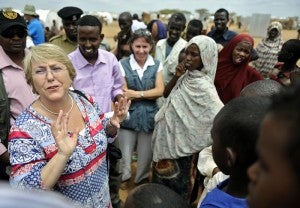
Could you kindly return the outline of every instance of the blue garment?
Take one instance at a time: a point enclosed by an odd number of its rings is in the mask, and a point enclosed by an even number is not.
[[[126,129],[127,128],[136,131],[136,132],[143,131],[147,133],[152,132],[154,128],[154,117],[158,110],[159,109],[157,105],[155,100],[141,99],[143,100],[132,102],[129,111],[130,115],[130,119],[122,122],[121,127]],[[157,70],[158,70],[160,62],[158,60],[154,60],[155,65],[149,65],[145,71],[143,75],[142,80],[140,79],[136,70],[132,70],[129,62],[130,58],[129,57],[121,60],[120,62],[125,71],[125,78],[127,83],[128,89],[139,91],[144,91],[155,88]]]
[[[45,42],[45,39],[44,28],[40,21],[38,19],[34,18],[34,19],[30,21],[27,27],[30,38],[31,37],[34,44],[37,45]]]
[[[246,198],[240,198],[234,197],[228,194],[221,190],[228,184],[229,180],[230,179],[227,179],[221,183],[215,188],[210,192],[208,192],[206,196],[202,202],[199,208],[245,208],[249,207],[247,205]]]
[[[215,40],[215,42],[222,45],[223,46],[225,46],[231,39],[237,35],[237,33],[233,31],[227,29],[223,34],[223,35],[219,36],[221,35],[215,30],[217,29],[215,29],[211,31],[206,35],[208,36]]]
[[[167,28],[165,24],[159,20],[156,20],[158,31],[158,40],[165,39],[163,38],[167,38]]]

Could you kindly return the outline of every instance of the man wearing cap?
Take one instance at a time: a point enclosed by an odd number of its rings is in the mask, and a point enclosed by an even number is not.
[[[27,25],[29,36],[31,37],[34,44],[35,45],[37,45],[45,42],[45,39],[44,28],[40,21],[37,19],[38,15],[35,10],[35,7],[32,5],[25,5],[24,10],[22,11],[24,14],[24,18],[27,22],[28,20],[28,27]]]
[[[60,9],[57,13],[60,18],[61,17],[63,25],[65,32],[65,34],[55,36],[51,38],[49,42],[56,45],[61,47],[68,54],[74,51],[77,47],[77,22],[80,17],[83,13],[82,9],[75,7],[70,6]]]
[[[27,51],[26,47],[27,27],[25,20],[17,13],[11,10],[1,10],[0,13],[0,80],[0,121],[0,139],[4,144],[7,139],[10,125],[14,123],[15,118],[30,104],[35,100],[36,96],[33,94],[32,89],[26,82],[23,67],[23,60]],[[0,175],[0,179],[4,179],[1,175],[5,172],[3,166],[5,164],[9,164],[8,155],[6,147],[0,142]]]

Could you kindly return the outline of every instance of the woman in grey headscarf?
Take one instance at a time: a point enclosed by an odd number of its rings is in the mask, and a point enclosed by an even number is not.
[[[253,61],[253,64],[254,68],[258,70],[265,78],[269,78],[269,75],[272,70],[277,62],[278,52],[280,51],[283,44],[283,41],[281,36],[282,26],[280,22],[274,21],[269,26],[267,30],[267,34],[266,38],[263,38],[261,44],[260,42],[256,48],[257,53],[259,57],[256,61]]]
[[[201,35],[193,38],[189,41],[185,50],[186,58],[176,67],[176,73],[165,89],[164,96],[169,95],[166,101],[155,116],[155,128],[153,134],[153,158],[154,164],[153,171],[153,181],[167,185],[180,194],[186,199],[190,200],[192,177],[196,169],[196,159],[197,153],[212,142],[210,134],[213,119],[223,105],[217,94],[214,84],[217,62],[217,46],[214,40],[206,36]]]

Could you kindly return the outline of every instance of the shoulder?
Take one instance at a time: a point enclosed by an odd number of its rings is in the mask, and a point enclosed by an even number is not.
[[[231,30],[227,30],[224,34],[226,36],[230,39],[237,35],[238,33],[235,32]]]
[[[119,63],[116,57],[113,53],[102,49],[98,49],[98,53],[99,55],[98,59],[103,63],[115,65],[119,65],[117,64]]]
[[[255,68],[249,65],[247,67],[247,71],[250,76],[252,77],[252,81],[263,80],[264,78]]]
[[[127,58],[123,58],[119,61],[121,64],[125,63],[129,63],[130,57],[125,57]]]
[[[76,90],[71,90],[70,93],[73,97],[76,97],[84,102],[84,103],[93,104],[95,103],[94,98],[90,95],[83,91],[78,90],[74,89]]]
[[[55,41],[60,40],[63,38],[63,35],[59,34],[61,35],[52,36],[54,37],[50,38],[49,43],[50,41],[50,43]]]
[[[68,54],[68,56],[71,60],[72,59],[75,57],[79,54],[80,54],[80,53],[77,47],[75,50]]]
[[[158,41],[156,45],[157,46],[159,47],[165,45],[166,41],[166,39],[162,39]]]
[[[214,30],[212,30],[206,34],[208,35],[206,36],[212,37],[215,32],[215,28]]]
[[[177,44],[179,44],[183,45],[187,44],[187,41],[185,39],[181,38],[180,38],[179,39],[176,43]]]

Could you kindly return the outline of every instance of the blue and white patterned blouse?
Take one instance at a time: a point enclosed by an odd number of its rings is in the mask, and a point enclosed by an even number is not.
[[[79,133],[77,145],[64,170],[53,190],[57,191],[69,198],[81,207],[99,208],[110,207],[110,199],[108,181],[108,166],[106,158],[107,143],[112,142],[114,138],[109,138],[104,129],[108,121],[101,112],[98,106],[89,95],[88,100],[74,92],[69,92],[82,113],[83,118],[85,122],[85,128]],[[27,109],[22,112],[12,127],[9,138],[9,145],[10,161],[12,165],[12,171],[10,180],[11,186],[26,189],[44,189],[41,174],[42,169],[47,163],[57,152],[57,148],[54,137],[51,133],[50,120],[43,116],[33,109],[31,104]]]

